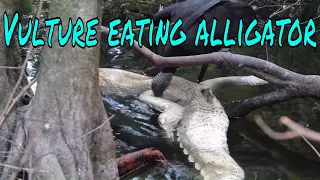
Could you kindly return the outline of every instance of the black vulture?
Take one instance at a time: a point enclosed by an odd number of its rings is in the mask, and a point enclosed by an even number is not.
[[[237,37],[238,33],[240,18],[243,22],[243,33],[245,30],[256,17],[256,13],[253,8],[244,2],[232,0],[187,0],[185,1],[176,3],[169,6],[160,11],[152,17],[156,25],[161,19],[163,21],[170,20],[170,22],[175,22],[180,19],[184,22],[182,26],[179,30],[181,29],[186,33],[187,39],[185,42],[177,46],[171,46],[169,42],[165,47],[164,56],[168,57],[177,56],[184,56],[204,54],[220,51],[224,46],[210,46],[210,43],[206,46],[200,41],[197,47],[194,42],[198,29],[199,24],[204,20],[206,20],[206,28],[208,33],[210,34],[214,18],[217,22],[215,30],[215,39],[223,39],[225,30],[226,20],[230,20],[230,27],[228,35],[228,39]],[[163,92],[170,83],[173,75],[176,71],[178,67],[167,67],[169,68],[164,68],[153,78],[152,85],[152,89],[155,96],[162,96]],[[201,81],[207,68],[207,65],[203,65],[197,81]]]

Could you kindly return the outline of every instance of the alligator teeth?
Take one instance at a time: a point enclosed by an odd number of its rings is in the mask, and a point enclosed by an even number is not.
[[[184,148],[183,151],[185,155],[189,155],[190,154],[187,149]]]
[[[205,177],[207,173],[204,167],[202,170],[201,168],[200,174],[204,177]]]
[[[212,177],[209,175],[208,175],[204,177],[204,180],[212,180]]]
[[[195,158],[190,154],[188,157],[189,162],[195,162]]]
[[[177,140],[177,141],[181,141],[180,137],[178,135]]]
[[[180,136],[180,132],[178,130],[177,132],[177,136]]]
[[[196,162],[195,164],[195,168],[198,170],[199,170],[203,167],[202,166],[200,163]]]
[[[180,147],[183,148],[183,144],[184,143],[180,142]]]

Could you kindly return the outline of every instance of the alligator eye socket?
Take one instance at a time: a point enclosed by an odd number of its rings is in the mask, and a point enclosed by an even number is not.
[[[202,88],[201,93],[206,99],[208,103],[212,104],[214,102],[212,100],[213,98],[210,92],[209,92],[204,89],[203,90]]]

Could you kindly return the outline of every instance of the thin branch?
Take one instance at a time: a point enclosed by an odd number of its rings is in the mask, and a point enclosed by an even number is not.
[[[255,116],[254,120],[255,120],[256,123],[265,134],[271,138],[277,140],[286,140],[296,138],[300,136],[298,132],[291,131],[281,132],[276,132],[271,129],[264,121],[261,116]]]
[[[320,154],[316,148],[305,138],[302,134],[300,134],[303,139],[312,149],[317,155],[320,159]]]
[[[230,119],[237,119],[244,116],[253,110],[261,107],[297,98],[307,97],[320,98],[320,76],[316,75],[302,75],[279,66],[271,62],[258,58],[242,55],[234,54],[227,52],[217,52],[206,54],[187,56],[164,57],[154,53],[144,46],[139,47],[137,42],[135,40],[132,47],[134,49],[148,60],[157,65],[146,70],[146,74],[151,74],[164,67],[176,67],[193,66],[209,64],[215,64],[227,68],[239,70],[243,70],[257,77],[282,88],[283,89],[266,94],[242,101],[232,112],[228,114]],[[109,28],[101,26],[101,32],[107,34],[109,33]],[[118,33],[117,38],[121,38],[121,33]]]
[[[291,4],[285,7],[282,6],[288,1],[286,0],[281,7],[282,8],[280,8],[275,12],[268,17],[271,18],[286,11],[294,6],[299,5],[300,5],[301,1],[302,0],[298,0],[293,4]]]
[[[295,91],[291,91],[288,89],[284,88],[284,89],[277,90],[266,94],[243,100],[239,102],[232,104],[233,106],[230,111],[229,109],[228,115],[230,119],[231,120],[235,120],[240,119],[240,118],[245,116],[252,111],[259,108],[270,105],[286,101],[295,98],[301,98],[307,96],[302,93]]]
[[[304,140],[313,150],[318,156],[320,159],[320,154],[316,149],[307,139],[314,140],[312,141],[320,142],[320,133],[304,127],[291,120],[291,119],[285,116],[281,117],[279,120],[280,123],[287,126],[290,130],[285,132],[276,132],[271,129],[263,120],[260,116],[255,116],[254,121],[255,119],[256,124],[260,127],[263,132],[271,138],[277,140],[286,140],[296,138],[301,136]]]
[[[271,83],[274,82],[277,86],[281,82],[281,86],[291,81],[296,80],[305,81],[302,79],[307,79],[306,75],[302,75],[278,66],[271,62],[261,59],[253,57],[242,55],[233,54],[228,52],[216,52],[208,54],[189,56],[165,57],[156,54],[144,46],[140,47],[136,41],[133,42],[133,47],[137,52],[141,54],[147,59],[157,66],[146,71],[154,70],[165,67],[175,67],[192,66],[210,64],[216,64],[227,68],[238,69],[243,69],[252,74]],[[101,26],[100,32],[107,34],[109,33],[109,28]],[[122,34],[120,33],[115,37],[121,38]],[[320,83],[320,76],[317,77]],[[296,4],[301,0],[299,0],[294,4]],[[298,84],[293,82],[292,84]]]
[[[13,97],[21,83],[23,78],[25,74],[25,70],[27,65],[27,63],[31,55],[33,48],[32,44],[30,44],[28,50],[28,52],[24,61],[18,80],[13,90],[10,95],[9,99],[3,112],[0,116],[0,126],[4,120],[5,120],[7,116],[11,111],[14,106],[19,99],[36,81],[36,79],[35,79],[22,89],[18,95],[14,98]],[[19,171],[24,170],[32,171],[34,169],[23,168],[26,164],[27,163],[32,152],[32,148],[33,148],[35,142],[33,137],[35,133],[35,131],[34,131],[30,133],[33,135],[30,139],[29,137],[29,142],[27,146],[24,154],[20,160],[19,163],[19,167],[14,168],[18,171],[13,171],[11,175],[10,180],[15,180],[17,175]],[[37,9],[35,18],[39,18],[43,5],[43,0],[39,0],[38,7]],[[11,166],[7,166],[5,167],[9,167]]]
[[[32,43],[30,43],[26,57],[24,60],[23,64],[21,67],[21,71],[18,79],[15,86],[10,95],[6,105],[4,109],[4,110],[0,116],[0,125],[5,121],[6,117],[10,112],[12,108],[16,102],[13,101],[13,97],[21,83],[23,79],[25,72],[25,71],[27,64],[28,61],[31,56],[31,53],[33,49],[33,47]],[[38,19],[40,18],[40,14],[43,6],[43,0],[39,0],[38,8],[36,12],[36,16],[32,19],[38,18]]]
[[[60,126],[60,124],[53,121],[39,119],[31,118],[27,118],[24,116],[12,114],[10,114],[10,116],[14,116],[19,118],[25,121],[32,121],[42,123],[46,123],[53,124],[57,126]],[[71,118],[70,120],[72,120]]]
[[[280,121],[280,123],[285,125],[290,129],[293,131],[298,132],[298,133],[303,135],[304,136],[308,139],[315,141],[320,142],[320,133],[309,129],[304,127],[303,127],[297,123],[293,121],[287,117],[281,117],[279,121]]]
[[[10,112],[9,108],[13,102],[13,97],[21,83],[24,76],[25,71],[24,71],[26,67],[29,57],[30,58],[33,47],[31,43],[29,46],[27,55],[22,66],[20,74],[17,82],[9,97],[9,98],[3,112],[0,116],[0,126],[6,118],[6,117]]]
[[[16,97],[11,100],[11,102],[10,106],[5,109],[2,114],[3,116],[2,122],[0,118],[0,126],[2,123],[11,111],[15,104],[19,101],[20,97],[24,95],[27,90],[36,82],[36,79],[33,79],[28,85],[24,87]]]
[[[229,68],[237,69],[241,69],[245,67],[252,69],[256,69],[256,70],[264,72],[276,77],[283,79],[293,79],[301,76],[300,74],[293,72],[267,61],[258,58],[242,55],[233,54],[228,52],[216,52],[207,54],[188,56],[164,57],[156,54],[144,46],[140,47],[135,40],[132,47],[150,61],[160,67],[176,67],[193,66],[209,64],[215,64],[223,66]],[[109,32],[109,28],[101,26],[101,32],[108,34]],[[121,36],[121,32],[115,37],[120,38]],[[267,81],[269,81],[262,77],[258,77]],[[255,75],[254,73],[251,74]]]
[[[16,147],[19,152],[20,150],[20,153],[24,153],[22,152],[21,151],[22,146],[12,140],[8,139],[4,137],[0,136],[0,140],[1,139],[10,143]]]
[[[40,170],[36,170],[28,168],[25,168],[13,166],[0,163],[0,167],[1,166],[17,170],[32,171],[36,172],[47,173],[47,171]]]
[[[74,142],[77,140],[84,138],[90,134],[100,129],[101,128],[114,117],[116,116],[114,115],[112,115],[112,116],[108,118],[100,125],[92,130],[91,130],[83,135],[75,139],[74,139],[73,143]],[[50,152],[42,155],[39,157],[35,158],[34,162],[35,161],[36,161],[43,157],[53,153],[60,149],[61,148],[63,147],[61,146],[59,147],[53,151]],[[67,143],[65,143],[64,146],[66,146],[70,144],[71,142]]]
[[[98,130],[101,128],[115,116],[116,115],[113,115],[105,121],[99,126],[86,133],[78,138],[74,139],[75,140],[81,139]],[[68,144],[69,143],[65,144],[68,145]]]
[[[4,66],[0,66],[0,69],[21,69],[22,67],[23,66],[16,67]]]
[[[316,20],[316,19],[320,18],[320,15],[317,16],[313,18],[312,19],[312,20]],[[310,21],[305,21],[301,23],[299,24],[305,24],[309,22]],[[320,6],[319,5],[319,7],[320,7]]]
[[[288,6],[284,8],[282,7],[280,8],[281,10],[275,12],[268,17],[271,18],[279,14],[281,14],[281,13],[286,11],[292,7],[293,6]]]

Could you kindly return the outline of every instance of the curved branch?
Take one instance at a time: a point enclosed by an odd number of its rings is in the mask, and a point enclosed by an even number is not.
[[[289,130],[285,132],[278,132],[274,131],[265,123],[261,117],[262,116],[256,116],[255,119],[256,124],[260,127],[262,131],[270,137],[270,138],[278,140],[286,140],[295,138],[301,136],[320,158],[320,154],[317,150],[307,139],[314,140],[312,141],[320,142],[320,133],[315,131],[308,128],[306,128],[293,121],[289,118],[285,116],[281,117],[279,120],[280,123],[285,125],[291,130]]]
[[[227,68],[236,69],[241,69],[255,76],[275,85],[282,87],[283,89],[249,99],[244,100],[230,113],[228,113],[230,119],[236,119],[239,117],[243,117],[253,110],[269,105],[301,97],[313,97],[320,98],[320,76],[316,75],[305,75],[299,74],[281,67],[271,62],[257,58],[244,55],[239,55],[226,52],[216,52],[207,54],[188,56],[166,57],[159,56],[144,46],[139,47],[137,42],[135,40],[132,47],[150,61],[157,65],[149,69],[149,73],[156,72],[159,68],[168,67],[175,67],[192,66],[208,64],[213,64]],[[109,34],[109,28],[105,27],[101,27],[101,32]],[[121,34],[119,33],[117,37],[120,38]]]
[[[214,64],[221,65],[225,67],[236,69],[241,69],[246,68],[255,69],[272,75],[285,80],[289,80],[301,75],[300,74],[290,71],[274,64],[270,62],[257,58],[244,55],[240,55],[234,54],[227,52],[216,52],[207,54],[187,56],[164,57],[156,54],[144,46],[140,47],[135,40],[132,47],[150,61],[155,64],[162,67],[172,67],[179,66],[177,67],[190,66],[209,64]],[[100,31],[103,33],[109,34],[109,28],[102,26]],[[117,34],[117,38],[121,38],[121,33]]]
[[[187,56],[164,57],[156,54],[144,46],[140,47],[139,46],[137,41],[134,41],[132,48],[134,49],[148,60],[155,64],[156,66],[149,68],[144,72],[148,75],[153,75],[157,72],[162,68],[167,67],[176,67],[193,66],[209,64],[215,64],[226,68],[237,69],[242,69],[255,76],[275,85],[288,87],[289,86],[292,88],[299,89],[307,93],[311,96],[315,96],[320,98],[320,76],[316,75],[304,75],[288,70],[277,65],[271,62],[259,58],[243,55],[234,54],[227,52],[216,52],[207,54]],[[100,30],[99,28],[99,33],[109,34],[110,29],[102,25]],[[122,34],[120,33],[115,37],[121,38]]]
[[[156,54],[144,46],[140,47],[139,46],[137,41],[134,41],[132,48],[134,49],[148,60],[157,65],[145,71],[146,75],[154,75],[160,68],[169,67],[176,67],[193,66],[209,64],[215,64],[226,68],[237,69],[241,69],[246,71],[251,74],[268,82],[280,86],[293,86],[306,92],[311,91],[310,95],[320,97],[320,91],[315,89],[320,89],[320,76],[316,75],[304,75],[288,70],[277,65],[271,62],[259,58],[243,55],[234,54],[227,52],[215,52],[207,54],[188,56],[164,57]],[[109,34],[110,29],[102,25],[98,32],[100,33]],[[121,38],[122,34],[120,33],[115,37]],[[44,28],[42,23],[40,28]],[[307,85],[312,84],[312,87]]]
[[[240,69],[244,70],[251,74],[264,80],[279,86],[289,86],[294,89],[298,89],[307,93],[311,96],[315,96],[320,97],[320,76],[314,75],[305,75],[299,74],[281,67],[271,62],[261,59],[244,55],[233,54],[228,52],[216,52],[207,54],[188,56],[164,57],[156,54],[144,46],[140,47],[135,40],[132,46],[135,50],[143,55],[147,59],[153,63],[157,65],[157,68],[169,67],[173,67],[194,66],[208,64],[214,64],[225,67],[225,68]],[[101,32],[108,34],[109,32],[109,28],[101,26]],[[117,39],[121,37],[121,33],[118,33]]]
[[[262,116],[257,116],[254,118],[256,123],[265,134],[271,138],[277,140],[286,140],[296,138],[300,136],[299,132],[293,131],[277,132],[271,129],[264,121],[261,117]]]
[[[231,121],[232,120],[236,120],[242,117],[243,117],[252,111],[259,108],[270,105],[282,102],[296,98],[298,98],[307,97],[308,95],[298,91],[292,91],[286,88],[275,91],[248,99],[246,99],[236,104],[236,106],[232,108],[232,110],[227,113]]]

